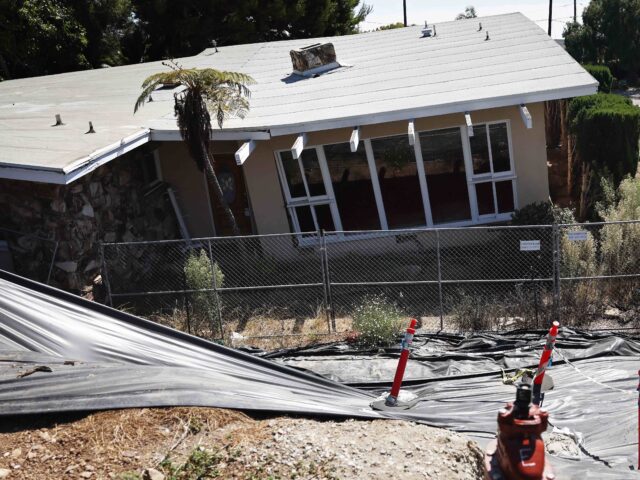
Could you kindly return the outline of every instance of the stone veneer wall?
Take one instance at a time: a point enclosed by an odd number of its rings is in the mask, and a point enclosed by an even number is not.
[[[0,228],[7,228],[59,241],[55,264],[52,274],[51,284],[72,291],[89,291],[101,271],[100,242],[110,242],[171,239],[179,237],[176,218],[166,191],[166,185],[158,184],[152,189],[147,183],[142,163],[143,151],[133,151],[103,166],[68,185],[57,185],[0,179]],[[41,265],[52,256],[31,249],[52,248],[45,242],[30,242],[29,237],[3,235],[8,241],[17,273],[37,279],[36,271],[48,270],[49,265]]]

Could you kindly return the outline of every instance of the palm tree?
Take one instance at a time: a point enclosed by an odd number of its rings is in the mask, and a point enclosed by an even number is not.
[[[174,110],[182,139],[186,142],[188,150],[200,171],[204,170],[213,190],[216,201],[222,208],[230,224],[234,235],[241,235],[233,213],[224,198],[222,190],[213,166],[213,159],[209,151],[210,135],[212,128],[210,111],[214,113],[219,127],[222,128],[225,119],[229,116],[244,118],[249,108],[250,92],[248,86],[255,83],[251,76],[242,73],[222,71],[211,69],[184,68],[175,62],[163,63],[171,71],[154,74],[146,78],[142,84],[142,91],[135,104],[134,113],[150,99],[154,90],[161,86],[172,85],[185,87],[183,90],[174,94]]]

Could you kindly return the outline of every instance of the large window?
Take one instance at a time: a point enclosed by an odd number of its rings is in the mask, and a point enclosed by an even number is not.
[[[430,131],[417,132],[415,147],[410,145],[406,135],[369,139],[360,142],[356,151],[352,152],[348,143],[342,143],[306,148],[296,160],[288,149],[278,153],[278,167],[293,230],[299,233],[314,232],[320,229],[353,231],[358,230],[394,229],[440,225],[463,225],[507,219],[516,208],[515,174],[511,152],[509,124],[505,122],[493,122],[474,126],[473,136],[468,138],[466,126]]]
[[[473,172],[472,179],[475,190],[478,213],[479,217],[489,218],[507,215],[515,209],[514,192],[514,180],[515,176],[510,154],[509,135],[507,123],[502,122],[483,125],[474,126],[474,135],[470,139],[470,147]]]
[[[324,146],[324,153],[336,203],[338,208],[343,229],[347,231],[360,230],[376,230],[381,228],[370,171],[364,146],[361,141],[357,152],[351,152],[349,143],[344,143]]]
[[[460,127],[419,133],[421,149],[428,189],[429,199],[433,223],[438,224],[449,223],[459,221],[471,220],[471,212],[462,141]]]
[[[425,214],[417,169],[417,165],[413,149],[409,144],[407,135],[371,140],[371,144],[376,167],[376,172],[381,192],[389,228],[406,228],[422,226],[426,225]]]

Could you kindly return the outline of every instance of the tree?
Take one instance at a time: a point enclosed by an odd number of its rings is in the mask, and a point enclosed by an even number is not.
[[[229,45],[295,38],[305,38],[348,34],[357,32],[357,26],[370,13],[371,9],[366,3],[359,6],[359,0],[320,0],[316,1],[282,0],[238,0],[231,2],[224,0],[192,0],[188,2],[178,2],[174,0],[133,0],[136,14],[146,38],[144,60],[154,60],[193,55],[211,46],[214,41],[219,45]]]
[[[460,20],[473,18],[477,18],[477,16],[476,11],[474,6],[467,6],[464,13],[461,13],[456,16],[455,20]]]
[[[84,53],[87,43],[86,30],[75,17],[73,9],[69,7],[61,0],[0,0],[0,68],[4,79],[57,73],[86,68],[90,65]]]
[[[231,226],[234,235],[241,235],[236,220],[230,208],[224,199],[222,190],[213,166],[213,160],[209,152],[210,138],[212,127],[209,109],[214,112],[219,128],[230,114],[243,118],[248,110],[250,93],[248,86],[254,83],[251,77],[243,73],[220,71],[213,69],[186,69],[174,62],[164,64],[169,67],[171,71],[154,74],[145,79],[142,85],[142,92],[134,105],[134,113],[147,102],[156,88],[165,85],[182,85],[186,89],[174,95],[174,110],[182,138],[186,142],[188,150],[200,171],[204,171],[213,188],[216,201],[222,208]]]
[[[403,22],[395,22],[397,23],[393,23],[381,26],[377,28],[376,27],[376,31],[392,30],[393,29],[404,28],[405,26]]]
[[[582,13],[583,24],[571,23],[567,24],[563,33],[567,50],[572,56],[582,63],[590,63],[594,64],[603,63],[611,67],[616,75],[635,74],[640,73],[640,56],[638,52],[640,48],[640,0],[592,0]]]

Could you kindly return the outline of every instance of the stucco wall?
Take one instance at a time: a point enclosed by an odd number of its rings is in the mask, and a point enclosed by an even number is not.
[[[544,105],[540,103],[528,105],[533,121],[533,129],[526,129],[517,106],[471,112],[472,119],[475,124],[491,121],[509,120],[512,140],[517,190],[518,204],[519,208],[536,201],[546,201],[549,196],[546,160],[546,153],[544,119]],[[277,172],[274,151],[291,148],[296,136],[291,135],[258,142],[255,150],[243,166],[258,234],[282,233],[290,231],[283,197]],[[464,125],[464,114],[453,114],[444,116],[416,119],[415,124],[416,131],[431,130]],[[361,139],[407,134],[407,122],[402,121],[361,127]],[[349,141],[352,129],[346,128],[327,131],[310,133],[307,138],[309,146]]]

